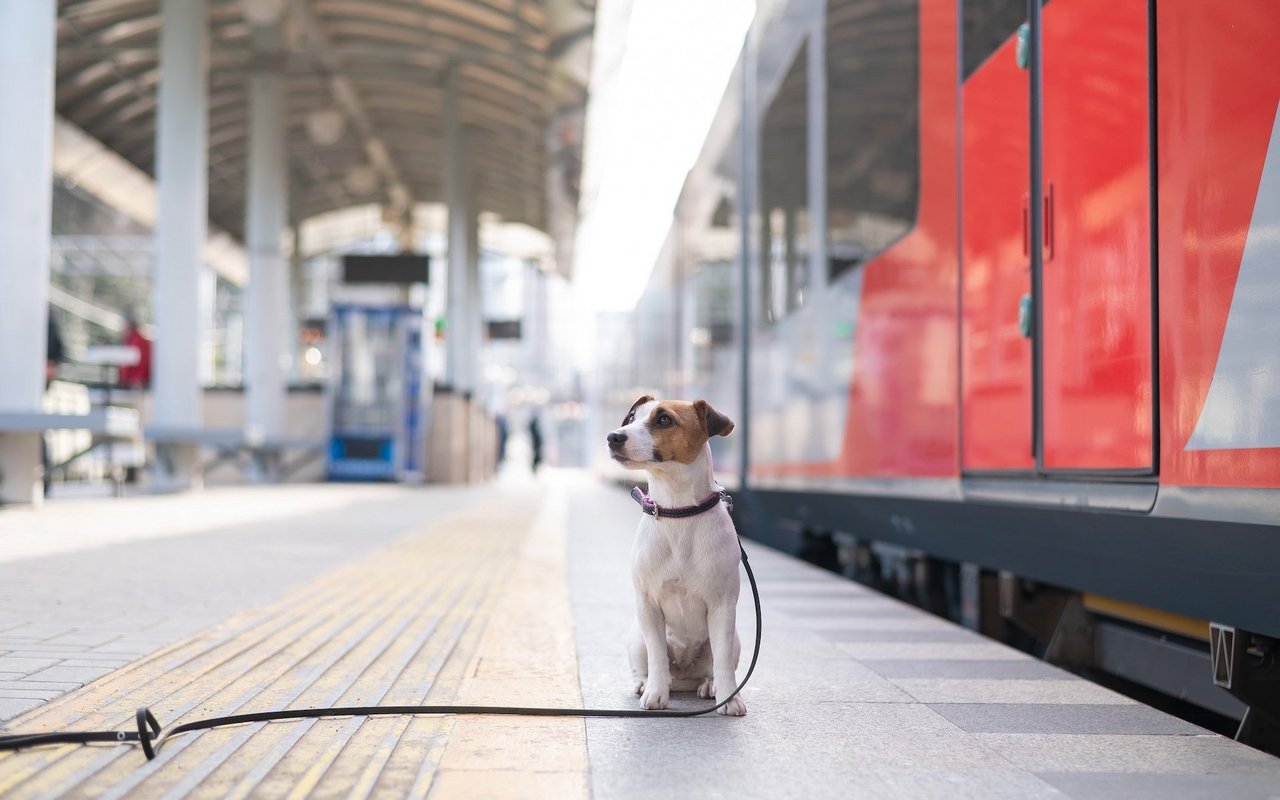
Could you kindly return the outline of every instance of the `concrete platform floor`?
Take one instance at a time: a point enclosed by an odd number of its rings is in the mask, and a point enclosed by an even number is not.
[[[47,693],[6,699],[30,706],[4,725],[14,731],[129,727],[134,708],[149,704],[164,723],[237,712],[330,705],[436,703],[635,707],[622,643],[633,612],[626,557],[639,512],[625,493],[569,472],[463,490],[343,486],[219,490],[179,497],[89,501],[32,512],[0,511],[0,653],[1,689]],[[135,747],[51,747],[0,756],[0,797],[178,797],[397,796],[456,797],[1083,797],[1280,798],[1280,762],[765,548],[748,547],[764,595],[765,627],[760,667],[746,692],[747,718],[608,720],[455,717],[336,719],[246,725],[175,738],[152,763]],[[738,629],[749,641],[752,623],[749,597],[742,598]],[[685,695],[677,707],[704,702]]]

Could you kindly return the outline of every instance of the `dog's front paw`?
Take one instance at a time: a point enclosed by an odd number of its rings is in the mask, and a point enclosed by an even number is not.
[[[747,712],[746,706],[740,695],[733,697],[729,702],[717,710],[717,714],[732,716],[744,716]]]
[[[700,698],[708,699],[715,696],[715,684],[712,678],[707,677],[697,689],[697,693]]]
[[[650,682],[645,688],[641,697],[641,706],[647,710],[656,710],[667,708],[669,697],[669,689],[665,687],[659,687]]]
[[[644,692],[646,684],[646,680],[643,678],[635,678],[633,691],[636,696],[641,696]]]

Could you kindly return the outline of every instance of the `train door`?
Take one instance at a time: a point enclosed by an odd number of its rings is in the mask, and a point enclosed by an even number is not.
[[[963,6],[963,69],[961,93],[962,310],[961,321],[962,359],[962,468],[967,471],[1032,470],[1036,464],[1032,448],[1032,345],[1025,326],[1030,321],[1031,285],[1028,202],[1030,181],[1030,74],[1025,62],[1026,44],[1019,44],[1019,29],[1026,19],[1026,0],[966,0]]]
[[[1042,8],[1042,209],[1043,217],[1041,346],[1043,467],[1048,472],[1086,470],[1150,473],[1153,469],[1152,233],[1148,3],[1107,0],[1052,0]]]
[[[1151,207],[1147,3],[1102,0],[1052,0],[1029,21],[1025,0],[969,0],[964,7],[964,76],[962,88],[962,469],[966,471],[1119,471],[1139,475],[1153,470]],[[1042,50],[1040,87],[1041,140],[1036,163],[1032,159],[1033,39],[1037,20]],[[1031,198],[1033,162],[1040,169],[1038,198]]]

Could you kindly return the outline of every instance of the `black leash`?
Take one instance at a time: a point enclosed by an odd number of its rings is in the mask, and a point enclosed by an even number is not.
[[[542,708],[450,705],[362,706],[271,711],[206,718],[163,729],[148,707],[139,708],[135,714],[136,731],[78,731],[0,735],[0,752],[53,744],[140,743],[148,761],[154,759],[169,739],[180,734],[245,723],[335,717],[468,714],[557,717],[626,718],[690,718],[714,712],[728,704],[745,686],[750,679],[758,661],[762,631],[761,608],[758,588],[745,551],[740,542],[741,560],[752,590],[756,618],[754,651],[745,676],[732,693],[714,706],[690,710],[589,709]]]

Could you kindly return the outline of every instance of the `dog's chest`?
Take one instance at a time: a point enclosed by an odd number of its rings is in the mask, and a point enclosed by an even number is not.
[[[703,579],[704,566],[690,553],[677,551],[664,547],[660,543],[637,556],[637,577],[642,585],[652,594],[671,597],[682,597],[696,592],[697,587],[706,583]]]
[[[637,580],[652,594],[674,598],[701,597],[713,585],[718,584],[719,573],[726,567],[718,556],[721,549],[716,545],[720,532],[710,525],[697,523],[702,521],[665,520],[643,522],[638,535],[634,566]],[[736,568],[736,561],[726,565],[730,569]]]

